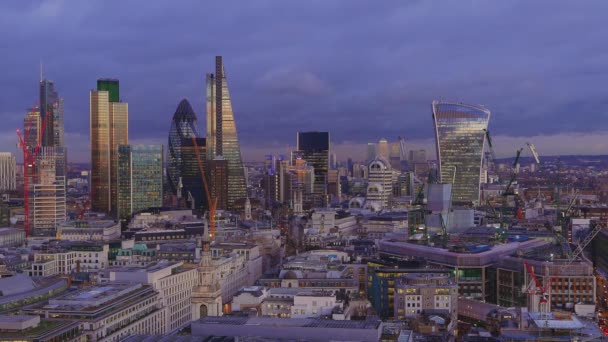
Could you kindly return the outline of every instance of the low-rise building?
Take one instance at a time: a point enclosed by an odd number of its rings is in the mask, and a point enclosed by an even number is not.
[[[34,259],[29,272],[30,276],[41,276],[46,277],[61,274],[70,274],[74,271],[97,272],[108,266],[108,260],[109,244],[103,244],[81,241],[77,242],[67,242],[66,244],[57,246],[34,252]]]
[[[11,228],[0,228],[0,248],[7,247],[18,247],[23,245],[26,241],[25,232],[23,229]]]
[[[109,281],[136,283],[151,285],[159,294],[159,298],[162,308],[165,312],[164,317],[165,321],[163,331],[168,332],[173,331],[190,323],[192,319],[191,301],[192,291],[194,287],[198,285],[198,273],[195,267],[186,267],[183,263],[167,262],[153,262],[141,267],[137,266],[114,267],[109,270]]]
[[[69,342],[82,341],[86,340],[82,334],[82,325],[79,321],[50,319],[41,319],[40,316],[32,315],[0,315],[0,339],[3,341],[27,342],[50,341],[65,341]]]
[[[120,222],[108,220],[78,220],[76,221],[70,221],[59,224],[57,230],[57,237],[62,240],[75,241],[110,241],[120,239],[121,233],[121,227]]]
[[[447,314],[454,322],[457,317],[458,291],[458,287],[454,280],[449,273],[412,273],[403,276],[394,282],[396,290],[394,295],[395,319],[402,320],[408,317],[414,317],[424,314]]]
[[[86,336],[87,341],[118,341],[134,333],[163,334],[167,333],[165,316],[166,312],[162,307],[159,296],[152,286],[132,283],[118,283],[114,282],[91,287],[68,293],[45,302],[27,307],[23,309],[25,313],[64,320],[77,320],[82,323],[83,332]]]
[[[257,337],[270,339],[278,341],[298,339],[312,342],[319,341],[359,341],[363,342],[370,341],[379,341],[382,333],[382,322],[378,320],[354,321],[340,321],[317,319],[282,319],[267,317],[206,317],[192,323],[192,335],[196,337]]]

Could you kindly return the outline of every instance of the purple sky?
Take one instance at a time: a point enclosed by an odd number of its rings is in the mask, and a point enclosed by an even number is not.
[[[490,129],[497,138],[499,155],[509,155],[528,140],[536,144],[541,154],[604,153],[608,150],[608,84],[607,1],[489,1],[485,0],[425,1],[283,1],[0,1],[0,123],[0,150],[15,151],[15,129],[21,125],[25,110],[36,101],[40,59],[44,66],[44,76],[54,81],[65,102],[66,139],[72,161],[88,161],[89,91],[100,77],[120,78],[122,99],[130,104],[130,140],[134,143],[165,143],[172,115],[181,97],[189,98],[204,130],[204,73],[214,71],[214,55],[223,54],[243,153],[248,161],[295,144],[296,130],[329,130],[342,160],[348,155],[363,156],[365,142],[404,135],[412,147],[433,147],[430,102],[434,99],[453,100],[484,105],[492,111]]]

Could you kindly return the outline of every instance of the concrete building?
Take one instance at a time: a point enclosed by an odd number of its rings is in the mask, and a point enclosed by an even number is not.
[[[207,317],[192,323],[192,335],[198,337],[204,336],[227,337],[257,337],[271,339],[275,341],[292,340],[296,337],[301,340],[311,341],[311,342],[332,340],[333,341],[379,341],[382,333],[382,322],[378,320],[358,321],[339,321],[315,319],[284,319],[260,317],[249,318],[245,317]]]
[[[14,156],[9,152],[0,152],[0,192],[12,191],[16,190],[16,160]]]
[[[0,247],[18,247],[23,245],[26,241],[25,232],[23,229],[13,228],[0,228]]]
[[[247,267],[248,278],[245,286],[251,286],[262,276],[263,266],[263,259],[260,253],[260,247],[256,244],[245,242],[214,242],[211,246],[211,254],[213,258],[218,258],[224,256],[230,256],[231,254],[235,254],[239,256],[244,256]]]
[[[394,282],[396,290],[394,299],[395,317],[396,320],[402,320],[406,317],[414,317],[424,314],[436,314],[440,313],[445,314],[455,321],[457,317],[458,291],[458,287],[456,283],[449,273],[414,273],[405,275]]]
[[[63,157],[60,151],[61,148],[49,147],[42,147],[38,156],[36,168],[37,178],[30,188],[32,192],[32,196],[30,196],[30,216],[32,217],[33,229],[41,231],[50,230],[53,234],[58,224],[66,220],[66,191],[65,174],[61,175],[58,168],[58,161]]]
[[[121,227],[120,222],[108,220],[79,220],[75,221],[70,221],[59,224],[58,228],[57,237],[62,240],[75,241],[106,241],[106,242],[120,239],[121,235]]]
[[[376,202],[383,208],[389,208],[393,190],[392,183],[393,173],[387,160],[383,158],[377,158],[369,164],[368,181],[366,200]]]
[[[160,295],[152,286],[132,283],[119,283],[114,282],[73,291],[45,302],[33,305],[23,310],[28,314],[32,314],[59,319],[72,319],[76,317],[83,325],[83,331],[88,341],[118,341],[134,334],[164,334],[168,332],[166,328],[166,311],[162,309]]]
[[[161,308],[164,312],[164,321],[163,332],[169,332],[174,331],[190,323],[192,319],[191,301],[192,291],[194,287],[198,285],[198,273],[195,267],[186,267],[183,263],[167,262],[149,263],[142,267],[134,266],[128,266],[113,268],[109,269],[109,279],[113,282],[120,282],[137,283],[151,285],[159,294],[159,301]]]
[[[408,212],[406,211],[393,211],[391,212],[384,212],[380,214],[369,217],[362,222],[361,225],[360,236],[374,240],[380,240],[389,234],[395,234],[393,233],[409,235]]]
[[[108,266],[108,259],[109,245],[93,243],[82,241],[83,242],[70,243],[66,246],[45,251],[35,252],[33,261],[29,272],[30,276],[42,276],[44,277],[63,274],[64,275],[70,274],[78,269],[85,272],[96,272]]]
[[[82,332],[83,326],[80,322],[68,320],[56,320],[42,319],[36,315],[0,315],[0,338],[4,341],[19,341],[26,342],[49,341],[63,341],[74,342],[83,340]]]
[[[269,291],[265,287],[259,286],[249,286],[241,289],[234,295],[231,304],[231,311],[233,312],[252,313],[256,316],[262,316],[262,304],[269,294]]]

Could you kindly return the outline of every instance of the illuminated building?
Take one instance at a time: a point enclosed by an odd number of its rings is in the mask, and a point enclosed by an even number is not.
[[[227,209],[233,209],[235,201],[246,197],[246,183],[240,148],[231,100],[228,88],[227,80],[221,56],[216,56],[216,74],[207,74],[206,83],[207,125],[207,158],[210,162],[217,157],[221,157],[226,161],[228,166],[227,183]]]
[[[117,179],[118,145],[128,145],[128,103],[120,102],[119,91],[119,81],[112,79],[98,79],[97,84],[97,90],[90,91],[90,126],[91,156],[91,211],[110,213],[117,213]]]
[[[480,194],[480,178],[486,133],[490,116],[490,111],[482,107],[456,103],[449,103],[434,101],[432,105],[432,112],[435,131],[438,165],[440,182],[453,184],[453,203],[466,205],[479,204]]]
[[[14,156],[9,152],[0,152],[0,192],[7,191],[11,191],[16,190],[16,160]]]

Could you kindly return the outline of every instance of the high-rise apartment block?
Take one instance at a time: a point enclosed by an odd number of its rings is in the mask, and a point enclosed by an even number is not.
[[[452,191],[452,198],[454,203],[466,205],[478,205],[480,198],[480,178],[486,134],[490,117],[490,111],[486,108],[459,103],[452,103],[433,101],[432,106],[432,112],[435,131],[439,176],[440,182],[453,184]]]
[[[247,188],[237,131],[225,72],[223,62],[221,56],[217,56],[215,66],[215,74],[207,74],[206,79],[206,98],[207,120],[207,158],[210,162],[219,157],[227,162],[228,169],[227,180],[227,208],[232,210],[237,200],[246,198],[246,194]]]
[[[329,132],[297,132],[297,150],[293,155],[298,155],[314,168],[313,199],[313,205],[316,207],[324,207],[328,204],[327,193],[327,180],[329,165],[330,137]]]
[[[14,156],[9,152],[0,152],[0,192],[11,191],[16,190],[16,160]]]
[[[90,130],[91,152],[91,207],[93,211],[117,214],[118,209],[117,188],[118,145],[128,145],[128,103],[120,102],[119,87],[119,81],[115,79],[98,79],[97,84],[97,90],[90,91]]]
[[[162,206],[163,167],[164,165],[164,150],[162,145],[120,145],[118,152],[118,175],[117,179],[118,199],[118,217],[122,219],[126,219],[130,218],[132,214],[151,208]]]

